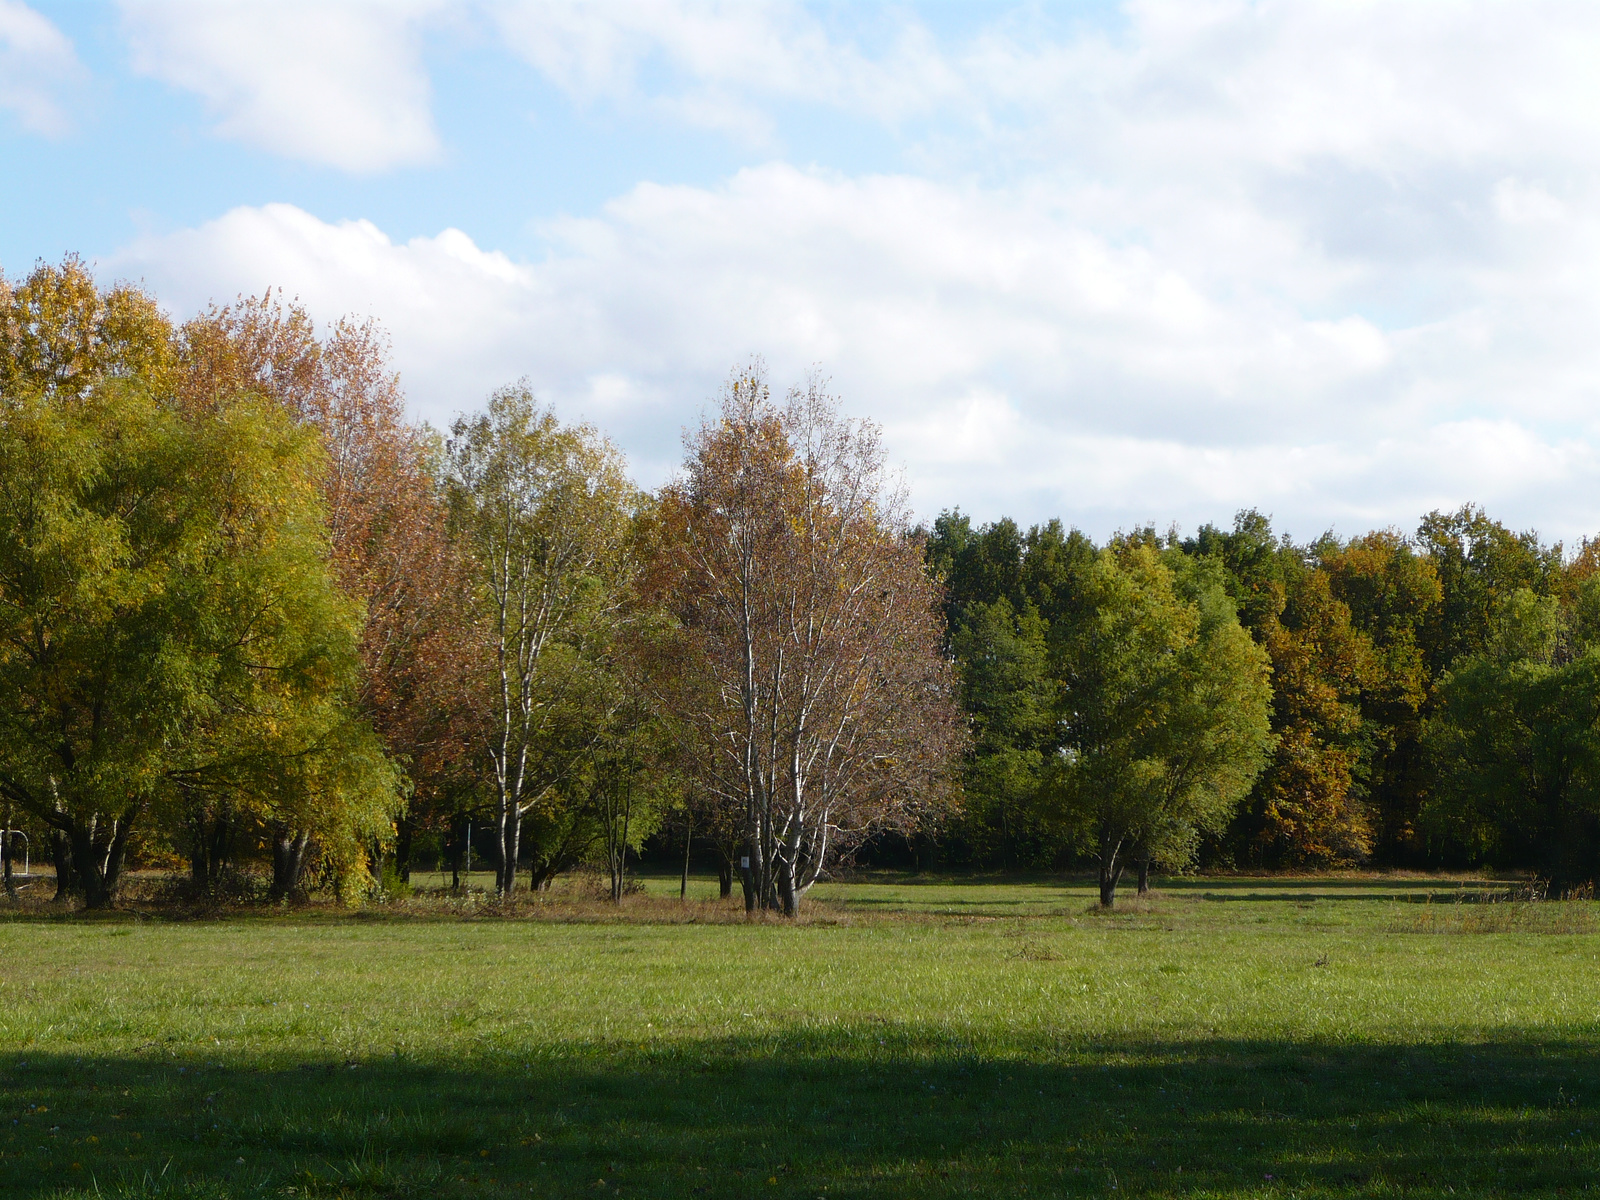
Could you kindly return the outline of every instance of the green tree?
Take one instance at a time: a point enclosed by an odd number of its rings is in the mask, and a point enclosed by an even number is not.
[[[1052,629],[1054,668],[1059,684],[1057,719],[1063,737],[1043,796],[1047,812],[1063,828],[1090,847],[1098,860],[1101,905],[1110,907],[1130,853],[1185,863],[1199,833],[1221,829],[1253,781],[1270,741],[1267,719],[1269,694],[1266,657],[1241,628],[1217,574],[1190,567],[1181,581],[1152,546],[1135,545],[1102,551],[1084,582],[1082,612]]]
[[[1600,645],[1575,643],[1558,602],[1526,588],[1511,592],[1496,608],[1481,652],[1464,655],[1438,683],[1438,710],[1427,726],[1427,743],[1438,763],[1437,780],[1422,813],[1425,828],[1477,861],[1534,866],[1560,888],[1595,879],[1600,837]]]
[[[973,737],[961,771],[966,803],[947,828],[957,853],[978,864],[1015,868],[1045,866],[1059,857],[1059,843],[1039,820],[1037,800],[1045,766],[1060,744],[1053,713],[1056,684],[1051,674],[1047,649],[1052,621],[1070,620],[1081,606],[1082,580],[1095,561],[1096,550],[1085,536],[1054,521],[1023,531],[1006,519],[975,529],[961,512],[946,512],[936,520],[925,547],[929,572],[944,585],[948,649],[961,671],[961,700]]]
[[[629,531],[637,496],[615,447],[588,426],[565,426],[521,385],[494,393],[484,413],[456,421],[447,448],[452,531],[468,564],[475,610],[466,616],[472,634],[463,647],[480,701],[476,743],[490,767],[494,809],[497,892],[505,897],[514,891],[525,815],[572,782],[601,727],[587,720],[601,659],[629,600]]]
[[[317,482],[316,444],[275,412],[243,401],[191,419],[161,404],[135,379],[88,387],[6,394],[0,404],[0,791],[70,842],[72,872],[91,907],[112,904],[131,830],[153,808],[165,814],[197,790],[225,793],[256,813],[295,811],[300,826],[335,856],[354,856],[350,835],[383,826],[398,806],[398,777],[381,753],[357,754],[364,741],[344,702],[355,682],[360,615],[333,583]]]
[[[1499,607],[1518,589],[1527,589],[1539,595],[1554,595],[1560,588],[1564,574],[1562,547],[1543,545],[1534,531],[1515,533],[1474,505],[1467,505],[1452,513],[1433,511],[1419,524],[1417,547],[1430,559],[1440,585],[1441,599],[1421,633],[1422,646],[1432,676],[1439,677],[1464,656],[1483,653],[1494,634]]]
[[[1050,678],[1045,622],[1031,605],[1018,615],[1003,595],[989,603],[971,601],[963,609],[951,637],[951,652],[961,667],[960,697],[973,738],[963,768],[965,806],[959,822],[970,852],[980,861],[996,861],[1010,869],[1029,856],[1023,847],[1038,840],[1034,829],[1035,803],[1053,730],[1053,684]]]

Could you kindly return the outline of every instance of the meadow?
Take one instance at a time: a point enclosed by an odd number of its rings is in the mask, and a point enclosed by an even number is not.
[[[556,899],[531,917],[502,920],[467,902],[409,902],[356,912],[310,909],[181,920],[123,912],[100,918],[20,912],[0,917],[0,1196],[584,1196],[939,1197],[960,1195],[1241,1197],[1569,1195],[1600,1182],[1600,927],[1592,902],[1485,903],[1487,884],[1436,878],[1201,879],[1163,882],[1155,898],[1096,913],[1086,885],[888,876],[818,887],[801,922],[746,921],[698,880],[689,903],[678,904],[676,880],[654,879],[618,913],[597,902]]]

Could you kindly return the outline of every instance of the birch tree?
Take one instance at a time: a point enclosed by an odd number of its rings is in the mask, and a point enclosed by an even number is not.
[[[524,387],[518,385],[493,394],[484,413],[455,422],[447,448],[452,531],[461,546],[471,577],[475,611],[462,615],[473,631],[468,648],[482,703],[474,739],[488,763],[494,808],[496,890],[504,898],[514,891],[524,817],[573,775],[593,741],[581,728],[598,661],[623,611],[629,569],[628,534],[635,494],[617,449],[590,427],[564,425]]]
[[[845,419],[816,379],[775,404],[760,367],[733,376],[722,394],[720,412],[689,437],[685,477],[664,491],[658,513],[661,546],[652,578],[653,595],[677,620],[651,684],[699,748],[700,784],[738,808],[743,824],[742,872],[747,910],[772,907],[791,917],[830,861],[878,829],[914,827],[948,797],[949,766],[962,738],[949,667],[941,653],[937,589],[922,568],[920,542],[910,536],[903,496],[888,473],[876,428]]]

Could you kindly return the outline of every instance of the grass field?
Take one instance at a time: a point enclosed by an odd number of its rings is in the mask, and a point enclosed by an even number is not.
[[[1188,880],[1108,917],[1091,911],[1089,890],[1047,883],[885,879],[820,888],[805,922],[743,924],[710,900],[676,906],[676,881],[657,880],[615,920],[594,905],[552,906],[545,919],[489,920],[437,904],[347,915],[325,910],[187,921],[0,916],[0,1196],[932,1196],[1373,1196],[1572,1195],[1600,1186],[1600,930],[1591,903],[1455,903],[1474,888],[1436,879]]]

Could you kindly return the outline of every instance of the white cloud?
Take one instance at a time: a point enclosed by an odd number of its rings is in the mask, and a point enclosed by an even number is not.
[[[763,107],[773,101],[800,100],[846,109],[871,119],[893,121],[928,110],[962,90],[957,72],[938,54],[922,24],[900,13],[884,14],[888,51],[871,56],[852,40],[838,38],[805,6],[793,3],[752,4],[741,0],[616,0],[602,5],[575,0],[506,0],[488,6],[509,47],[556,85],[582,102],[613,101],[643,105],[689,124],[724,129],[757,140],[769,132],[771,122]]]
[[[122,0],[123,19],[136,70],[202,96],[216,118],[215,132],[284,156],[360,173],[435,160],[440,149],[430,110],[431,86],[421,59],[421,22],[441,6],[428,0],[357,0],[341,3],[318,0],[276,0],[272,5],[228,0]]]
[[[1504,332],[1526,305],[1570,303],[1563,286],[1529,292],[1482,281],[1476,308],[1441,323],[1388,333],[1360,316],[1308,317],[1262,290],[1219,297],[1150,252],[1096,236],[1027,192],[980,191],[905,177],[851,179],[775,165],[743,171],[718,189],[640,185],[591,218],[552,224],[553,256],[532,264],[482,250],[456,229],[397,245],[367,221],[329,225],[290,205],[238,209],[201,228],[134,243],[111,265],[144,276],[181,308],[238,290],[284,285],[325,317],[351,311],[377,315],[390,327],[413,402],[436,422],[477,403],[492,386],[525,375],[563,406],[612,428],[650,480],[669,470],[681,424],[692,419],[728,368],[750,353],[765,353],[781,381],[822,363],[854,409],[883,420],[926,512],[956,502],[981,514],[1061,512],[1102,529],[1142,520],[1193,522],[1257,503],[1312,533],[1330,521],[1409,520],[1425,505],[1487,499],[1531,509],[1537,495],[1563,497],[1556,533],[1600,525],[1592,405],[1600,358],[1579,314],[1532,354]],[[1524,414],[1503,411],[1504,388],[1520,372],[1519,387],[1542,398]],[[1592,286],[1583,314],[1600,318]]]
[[[1023,16],[1001,21],[963,47],[942,46],[913,18],[890,15],[871,54],[800,7],[618,1],[606,6],[504,4],[491,11],[515,50],[576,98],[645,106],[764,137],[790,100],[834,106],[880,123],[928,117],[907,154],[920,168],[853,177],[774,161],[701,186],[639,183],[591,215],[544,220],[550,256],[523,262],[482,248],[457,229],[397,244],[366,221],[331,225],[291,205],[239,208],[200,228],[136,241],[112,265],[142,272],[180,307],[276,282],[300,293],[321,316],[368,312],[387,322],[418,409],[437,420],[524,373],[561,404],[614,430],[652,481],[671,468],[678,436],[735,361],[761,352],[784,380],[820,363],[855,410],[882,419],[925,512],[956,502],[980,515],[1065,516],[1101,533],[1139,521],[1226,519],[1237,506],[1261,505],[1300,534],[1412,521],[1428,508],[1482,500],[1508,519],[1569,537],[1600,525],[1600,94],[1600,9],[1562,5],[1369,7],[1361,4],[1133,3],[1123,28],[1060,35]]]
[[[19,0],[0,0],[0,109],[10,110],[25,130],[48,135],[61,135],[70,123],[59,93],[82,79],[84,73],[70,40],[49,20]]]

